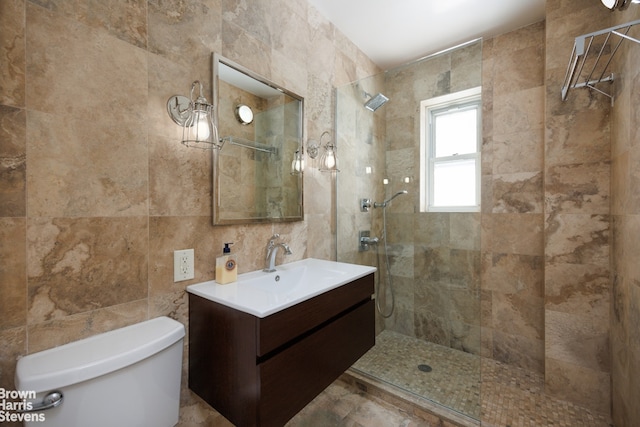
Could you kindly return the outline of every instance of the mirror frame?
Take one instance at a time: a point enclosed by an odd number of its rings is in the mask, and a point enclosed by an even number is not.
[[[221,63],[257,81],[299,101],[300,108],[298,125],[300,130],[299,150],[303,150],[304,132],[304,98],[293,92],[272,82],[264,77],[221,55],[214,52],[212,56],[213,69],[212,78],[214,121],[220,133],[219,118],[218,113],[219,101],[218,97],[219,91],[219,69]],[[295,222],[304,220],[303,190],[303,173],[298,174],[298,203],[299,215],[288,216],[284,217],[265,217],[230,219],[220,218],[220,213],[218,209],[220,193],[218,190],[220,184],[218,174],[219,168],[220,150],[212,150],[213,178],[212,201],[212,220],[214,226],[219,225],[247,224],[266,223]],[[219,133],[221,139],[224,136]]]

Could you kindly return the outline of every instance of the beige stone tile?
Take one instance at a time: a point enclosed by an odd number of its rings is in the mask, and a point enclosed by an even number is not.
[[[497,361],[505,364],[510,367],[514,367],[521,368],[534,373],[543,374],[545,369],[545,362],[544,343],[542,339],[535,338],[521,335],[513,335],[507,332],[494,329],[492,333],[492,358]],[[505,406],[501,405],[498,400],[497,405],[504,411],[508,410]],[[485,389],[485,393],[496,392],[494,391]],[[507,394],[498,392],[499,396]]]
[[[502,95],[498,95],[494,94],[494,107],[493,111],[494,117],[494,136],[510,134],[517,132],[529,131],[542,128],[544,121],[544,116],[543,101],[545,92],[542,87],[536,87]]]
[[[493,137],[492,144],[492,168],[487,170],[487,173],[502,174],[532,172],[537,172],[543,170],[544,136],[544,131],[542,127],[532,129],[518,132],[512,132],[504,134],[497,134]],[[485,156],[484,145],[482,155]]]
[[[20,327],[0,330],[0,342],[2,342],[2,346],[0,346],[0,386],[6,390],[11,390],[15,389],[14,379],[16,363],[17,359],[27,354],[27,335],[25,326]]]
[[[118,216],[147,214],[147,154],[146,143],[138,139],[140,129],[124,126],[113,126],[116,123],[94,122],[69,118],[62,120],[57,115],[33,111],[28,111],[27,147],[30,167],[27,168],[27,204],[30,215],[55,217],[60,216]]]
[[[589,408],[594,411],[602,413],[608,413],[609,409],[610,393],[610,375],[604,372],[596,371],[569,363],[547,357],[545,361],[545,391],[548,395],[553,396],[576,403]]]
[[[30,354],[89,337],[101,333],[106,332],[143,321],[148,319],[148,311],[146,298],[136,301],[94,310],[40,322],[28,324],[28,353]]]
[[[63,116],[65,121],[71,118],[84,121],[94,126],[105,125],[130,128],[138,135],[135,141],[140,141],[140,127],[146,123],[147,85],[147,56],[145,51],[121,41],[99,30],[60,16],[28,3],[27,8],[27,44],[30,50],[27,60],[26,76],[28,80],[26,104],[27,108]]]
[[[546,123],[546,142],[545,163],[546,167],[562,164],[572,164],[591,163],[609,160],[610,153],[609,140],[609,116],[601,110],[595,109],[582,110],[563,115],[553,115],[548,117]]]
[[[22,218],[0,218],[0,258],[3,262],[0,271],[0,296],[0,314],[0,330],[18,327],[26,324],[27,315],[26,298],[26,289],[27,285],[26,274],[26,247],[25,243],[26,227],[26,220]]]
[[[199,0],[176,4],[168,4],[158,1],[149,1],[148,6],[148,52],[159,55],[176,63],[189,63],[195,70],[211,70],[211,53],[222,51],[222,38],[221,29],[222,17],[221,0]]]
[[[482,86],[482,70],[481,66],[482,60],[482,43],[480,42],[456,50],[451,53],[451,58],[450,91],[453,93],[472,88]]]
[[[494,329],[502,331],[510,335],[521,337],[524,342],[531,342],[537,340],[539,344],[545,335],[545,329],[543,299],[535,296],[534,292],[530,291],[526,291],[510,293],[503,293],[494,291],[492,301],[493,323]],[[518,351],[523,352],[522,348]],[[515,350],[514,347],[509,350]]]
[[[16,108],[0,105],[0,156],[2,160],[0,167],[0,217],[20,217],[26,215],[26,112]]]
[[[493,214],[491,217],[493,233],[491,237],[491,248],[494,253],[511,253],[525,255],[539,255],[543,253],[543,219],[541,214],[510,214]]]
[[[544,261],[542,255],[495,254],[492,254],[490,258],[490,269],[487,275],[489,282],[484,284],[484,288],[507,294],[523,292],[531,296],[540,298],[544,297],[545,271]]]
[[[176,216],[210,216],[212,211],[212,157],[211,152],[190,148],[179,143],[180,139],[159,137],[154,138],[153,144],[150,144],[149,157],[149,210],[151,215]]]
[[[545,309],[545,357],[596,371],[609,372],[610,366],[608,323],[601,318],[595,318],[588,315],[563,313]]]
[[[610,207],[610,181],[611,167],[610,162],[590,163],[552,166],[548,168],[545,174],[545,194],[546,208],[547,212],[568,213],[581,213],[608,214]]]
[[[494,55],[499,56],[509,56],[514,52],[533,47],[544,47],[545,39],[545,30],[546,28],[545,21],[541,21],[492,38],[494,49]],[[536,59],[541,62],[544,62],[544,57]],[[485,39],[484,44],[488,42]]]
[[[634,194],[631,183],[630,184],[629,154],[625,152],[613,158],[611,164],[611,215],[619,215],[626,212],[630,195]]]
[[[300,4],[293,4],[294,8],[289,7],[288,2],[274,2],[265,2],[266,7],[271,9],[270,20],[269,24],[271,35],[271,47],[297,63],[306,63],[309,55],[312,54],[308,49],[309,43],[309,32],[311,31],[306,21],[306,10],[295,10],[293,9]],[[339,84],[346,84],[355,80],[355,74],[353,79],[344,81]],[[300,16],[299,12],[305,13]],[[253,22],[250,26],[254,27]],[[341,52],[337,54],[342,56]]]
[[[543,174],[540,172],[526,172],[520,173],[493,175],[493,184],[492,193],[493,197],[492,204],[494,213],[537,213],[541,214],[543,210]]]
[[[185,291],[179,291],[175,292],[167,293],[156,295],[150,295],[148,305],[149,318],[155,318],[161,316],[167,316],[178,321],[184,325],[187,332],[187,336],[185,340],[185,346],[188,346],[188,332],[189,320],[188,297],[189,294]],[[184,356],[188,358],[188,354]]]
[[[577,264],[568,264],[550,263],[545,266],[545,305],[546,309],[564,313],[591,316],[595,319],[605,319],[609,316],[610,304],[610,274],[608,266]]]
[[[494,92],[495,96],[500,96],[536,87],[542,86],[544,79],[544,45],[542,44],[523,47],[519,49],[506,47],[500,51],[496,58],[495,66],[497,70],[508,70],[508,72],[502,72],[497,75],[494,84]],[[536,33],[536,38],[541,39],[540,35]],[[528,26],[525,30],[529,30],[533,26]],[[529,40],[535,39],[531,36]]]
[[[37,4],[55,13],[80,22],[90,27],[104,30],[124,41],[141,48],[147,48],[147,2],[140,0],[136,0],[125,3],[115,0],[99,1],[101,0],[78,1],[56,0],[35,0],[31,3]]]
[[[222,31],[222,55],[234,61],[258,74],[271,79],[271,46],[262,40],[245,31],[233,22],[226,19],[226,14],[223,12]]]
[[[449,213],[449,239],[449,247],[457,249],[480,250],[480,244],[481,232],[480,225],[481,217],[479,213]]]
[[[575,214],[565,214],[559,213],[546,217],[546,231],[545,255],[548,264],[557,263],[591,264],[605,266],[609,261],[609,234],[610,230],[609,217],[605,215]]]
[[[629,158],[628,162],[629,172],[628,181],[625,183],[629,188],[627,195],[628,203],[626,207],[627,212],[633,214],[640,214],[640,193],[637,189],[640,182],[640,173],[638,169],[640,166],[640,145],[635,145],[629,152]]]
[[[18,107],[25,107],[25,70],[26,66],[25,39],[25,0],[13,0],[0,2],[0,56],[4,57],[0,65],[0,104]]]
[[[60,318],[70,315],[138,300],[147,297],[148,276],[148,227],[146,217],[130,217],[126,218],[47,218],[30,220],[27,226],[27,269],[29,300],[28,305],[28,323],[32,324]]]

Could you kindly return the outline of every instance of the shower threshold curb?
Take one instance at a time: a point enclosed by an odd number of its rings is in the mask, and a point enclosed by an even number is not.
[[[364,374],[351,367],[339,378],[359,391],[381,399],[397,407],[415,415],[435,425],[463,427],[480,427],[480,421],[464,415],[428,400],[407,392]]]

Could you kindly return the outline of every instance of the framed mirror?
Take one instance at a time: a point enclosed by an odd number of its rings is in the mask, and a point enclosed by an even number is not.
[[[303,98],[288,90],[219,55],[213,54],[213,67],[214,113],[220,139],[225,142],[221,150],[213,150],[213,224],[218,225],[274,222],[301,221],[303,217],[303,184],[302,173],[293,166],[297,153],[301,153],[303,137]]]

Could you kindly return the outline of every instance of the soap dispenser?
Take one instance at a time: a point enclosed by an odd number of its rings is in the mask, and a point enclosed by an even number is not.
[[[216,272],[215,279],[218,284],[225,284],[237,281],[237,269],[236,256],[232,254],[229,246],[234,243],[225,243],[222,255],[216,259]]]

